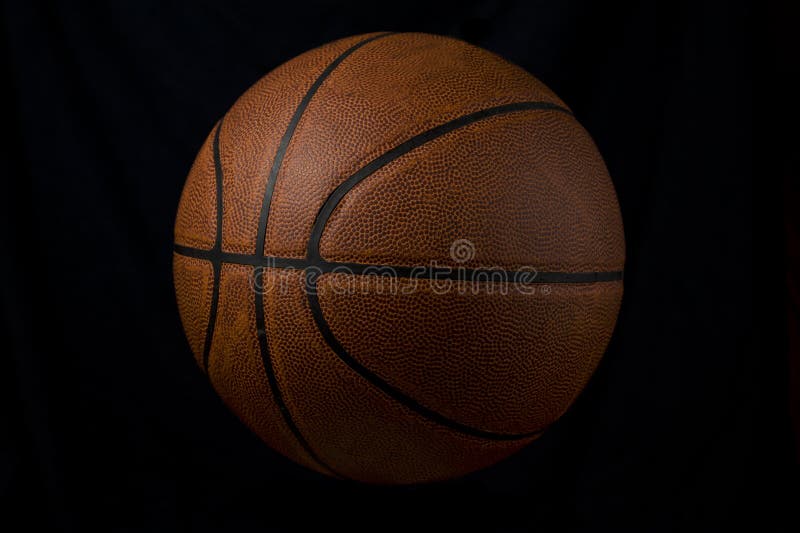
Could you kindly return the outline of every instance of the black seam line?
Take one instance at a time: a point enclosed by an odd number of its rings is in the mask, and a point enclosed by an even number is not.
[[[202,358],[203,368],[208,376],[208,368],[210,352],[214,335],[218,304],[221,272],[221,262],[218,257],[211,258],[213,273],[213,282],[208,324],[206,330]],[[213,141],[213,156],[215,172],[216,192],[216,227],[213,251],[218,253],[221,249],[222,233],[222,206],[223,172],[221,162],[219,145],[220,133],[224,117],[218,122]]]
[[[488,268],[438,267],[417,267],[322,261],[313,262],[306,259],[288,258],[269,256],[260,257],[253,255],[225,252],[190,247],[176,244],[173,250],[180,255],[225,263],[283,269],[313,269],[317,274],[332,273],[394,277],[403,278],[466,281],[507,281],[522,284],[590,283],[619,281],[623,279],[623,271],[569,272],[555,272],[527,270],[508,270]]]
[[[489,440],[504,441],[518,440],[531,438],[542,433],[543,429],[528,433],[512,434],[495,432],[478,429],[452,420],[437,412],[432,410],[396,389],[352,357],[338,341],[324,318],[316,291],[317,285],[312,273],[307,271],[306,282],[308,299],[314,320],[327,343],[337,356],[355,372],[399,403],[429,420],[464,434]]]
[[[387,32],[372,37],[359,42],[344,52],[325,68],[306,93],[295,111],[281,140],[272,163],[261,208],[257,236],[256,255],[264,256],[264,244],[271,201],[278,175],[289,144],[302,116],[314,95],[325,80],[341,62],[361,47],[377,39],[393,34],[393,32]]]
[[[334,273],[418,279],[487,282],[510,282],[524,284],[590,283],[623,280],[623,271],[573,272],[541,272],[532,269],[508,270],[493,268],[467,268],[458,266],[450,267],[402,266],[320,261],[309,264],[308,268],[312,268],[320,273]]]
[[[320,241],[327,222],[333,212],[345,195],[363,180],[384,166],[415,149],[443,135],[470,124],[488,117],[524,110],[553,110],[572,115],[569,110],[549,102],[520,102],[486,109],[460,117],[430,129],[411,138],[373,160],[348,178],[331,193],[317,214],[307,246],[307,257],[312,264],[323,263],[320,252]],[[338,341],[325,320],[316,292],[315,274],[310,268],[306,270],[307,297],[315,322],[326,341],[335,354],[353,370],[396,401],[434,422],[462,433],[490,440],[516,440],[530,438],[542,432],[514,435],[485,431],[462,424],[426,407],[393,387],[350,355]]]
[[[460,128],[489,117],[521,111],[532,110],[544,110],[561,112],[573,116],[569,110],[551,102],[537,101],[533,102],[519,102],[488,108],[462,116],[440,125],[427,130],[398,145],[370,162],[348,178],[331,193],[317,215],[311,233],[307,249],[307,256],[312,260],[321,258],[319,249],[321,237],[329,218],[344,196],[359,183],[386,165],[413,150],[435,139]]]
[[[390,33],[384,33],[363,40],[352,46],[341,54],[328,65],[313,83],[301,100],[290,121],[277,149],[268,177],[259,217],[255,257],[264,257],[264,243],[271,201],[276,181],[290,141],[304,112],[315,94],[324,81],[342,61],[363,46],[377,39],[390,35]],[[276,377],[266,332],[263,291],[256,291],[256,323],[263,366],[272,390],[273,398],[280,411],[285,422],[298,442],[312,459],[328,471],[341,478],[346,477],[337,472],[317,455],[302,434],[295,422],[285,402]]]
[[[262,361],[272,393],[273,398],[287,426],[298,442],[311,459],[336,476],[341,478],[345,478],[320,458],[311,447],[298,428],[284,400],[272,363],[265,326],[264,301],[262,291],[256,291],[256,311],[257,333]]]
[[[522,434],[508,434],[491,432],[471,427],[449,419],[425,406],[394,388],[360,363],[348,353],[338,341],[325,320],[316,293],[318,271],[314,270],[308,261],[288,258],[283,258],[281,263],[277,262],[282,258],[260,257],[245,254],[223,253],[179,245],[174,246],[175,253],[194,258],[250,266],[295,269],[306,269],[307,294],[310,308],[315,322],[326,342],[338,357],[357,373],[395,400],[426,418],[462,433],[490,440],[516,440],[530,438],[543,432],[544,430]],[[264,326],[263,295],[260,291],[256,291],[256,316],[262,359],[266,372],[277,405],[290,429],[304,448],[308,445],[294,423],[282,397],[269,357],[265,358],[264,354],[268,352],[268,343]],[[622,272],[584,273],[598,275],[605,274],[614,275],[616,279],[622,279]],[[324,467],[331,468],[320,461],[312,449],[308,448],[307,452]],[[360,265],[368,267],[372,265]]]

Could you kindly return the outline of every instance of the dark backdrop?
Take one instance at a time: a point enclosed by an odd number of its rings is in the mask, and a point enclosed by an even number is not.
[[[782,526],[792,463],[781,278],[769,276],[774,253],[754,236],[758,229],[781,231],[778,210],[757,210],[780,180],[753,179],[753,121],[750,12],[743,3],[507,2],[411,2],[353,7],[304,0],[292,2],[134,2],[92,7],[71,3],[18,2],[3,12],[4,130],[2,237],[2,453],[3,522],[22,517],[26,525],[78,530],[255,530],[314,524],[321,527],[447,526],[447,530],[528,527],[534,530],[624,528],[663,531],[686,527],[727,530],[747,525],[766,532]],[[178,320],[171,279],[172,226],[182,184],[202,140],[239,94],[269,70],[305,50],[343,36],[380,30],[421,31],[453,35],[495,51],[531,71],[565,100],[599,145],[618,191],[627,238],[626,292],[615,336],[593,381],[568,414],[531,447],[497,466],[457,481],[422,487],[378,488],[331,480],[301,469],[265,447],[223,407],[194,363]]]

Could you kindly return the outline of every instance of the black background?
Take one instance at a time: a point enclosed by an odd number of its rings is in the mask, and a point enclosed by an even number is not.
[[[342,5],[302,2],[134,2],[91,7],[70,3],[21,2],[3,7],[4,112],[2,243],[3,364],[1,386],[3,521],[66,530],[261,530],[305,525],[382,529],[388,526],[552,530],[731,530],[746,526],[769,532],[786,526],[786,503],[798,501],[784,487],[796,469],[789,421],[781,279],[770,274],[781,259],[757,238],[758,231],[781,233],[779,209],[761,209],[780,182],[762,178],[768,167],[759,164],[759,185],[754,187],[752,34],[749,9],[743,3],[466,2]],[[419,31],[453,35],[499,53],[539,77],[570,105],[603,153],[620,198],[627,239],[626,292],[616,333],[595,378],[570,412],[535,444],[500,465],[456,481],[421,487],[380,488],[330,480],[294,465],[260,443],[217,399],[193,360],[179,324],[171,280],[172,227],[179,195],[193,157],[213,125],[241,93],[270,69],[310,48],[343,36],[380,30]]]

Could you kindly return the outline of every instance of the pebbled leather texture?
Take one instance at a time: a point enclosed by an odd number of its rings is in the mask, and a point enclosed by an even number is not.
[[[310,468],[328,473],[326,469],[311,459],[286,426],[273,399],[273,392],[266,377],[256,334],[252,268],[243,265],[227,264],[222,267],[220,287],[220,297],[217,321],[208,369],[209,378],[215,389],[225,403],[246,425],[275,450]]]
[[[215,241],[216,225],[216,195],[214,162],[212,148],[214,134],[212,130],[201,148],[192,166],[183,189],[176,218],[175,229],[175,240],[177,244],[206,249],[211,249]]]
[[[202,356],[210,313],[214,279],[212,266],[209,262],[194,258],[182,256],[176,253],[173,257],[173,272],[178,308],[187,339],[198,364],[203,367]]]
[[[597,367],[613,330],[622,297],[623,229],[613,185],[593,141],[557,96],[532,76],[494,54],[454,39],[430,34],[372,34],[343,39],[303,54],[267,74],[233,105],[198,153],[181,197],[175,228],[174,278],[179,310],[192,352],[226,405],[274,450],[321,473],[373,483],[412,483],[448,479],[493,464],[531,442],[569,407]],[[493,268],[509,271],[532,268],[544,273],[613,274],[600,282],[529,283],[522,289],[495,279],[443,292],[423,278],[409,291],[387,291],[385,280],[352,273],[326,273],[308,282],[308,270],[334,262],[376,265]],[[512,108],[472,120],[418,144],[365,174],[339,201],[326,220],[319,212],[341,184],[377,158],[432,129],[479,111],[534,101],[546,108]],[[322,220],[318,257],[309,248],[315,223]],[[264,223],[263,256],[257,256],[259,223]],[[217,222],[217,186],[222,189],[220,227]],[[411,281],[400,275],[389,282],[407,286]]]
[[[390,398],[353,371],[329,349],[315,325],[304,296],[304,281],[302,272],[287,270],[270,270],[266,275],[273,278],[272,286],[286,288],[270,292],[264,310],[269,318],[267,335],[274,340],[271,345],[277,376],[290,410],[298,414],[295,419],[301,431],[336,472],[349,478],[381,484],[444,480],[491,464],[529,443],[533,438],[510,441],[493,441],[460,434],[428,420]]]
[[[481,282],[456,285],[449,292],[438,291],[425,280],[419,280],[408,295],[389,290],[385,280],[372,276],[355,279],[350,274],[325,274],[319,282],[320,301],[325,318],[334,334],[351,355],[391,384],[430,408],[467,425],[501,433],[527,433],[545,428],[562,414],[584,386],[599,362],[610,336],[618,310],[622,288],[620,283],[571,284],[532,288],[532,293],[518,291],[504,283]],[[357,285],[358,290],[341,290]]]
[[[415,149],[372,174],[347,194],[329,219],[321,240],[322,257],[332,261],[409,265],[434,261],[442,265],[454,264],[450,254],[453,241],[468,239],[473,257],[458,264],[465,267],[497,267],[509,269],[531,266],[540,270],[576,272],[621,270],[624,262],[624,238],[616,196],[604,164],[590,137],[574,118],[566,114],[542,110],[527,110],[496,116],[465,126]]]
[[[289,121],[312,83],[335,58],[352,45],[362,40],[364,36],[341,40],[324,47],[302,55],[270,72],[243,94],[227,113],[221,131],[220,139],[221,157],[224,170],[223,235],[224,249],[231,252],[254,253],[259,216],[268,176],[276,151]]]
[[[280,256],[302,257],[314,219],[323,202],[334,188],[362,166],[408,138],[462,115],[503,104],[527,101],[545,101],[564,105],[551,91],[520,68],[484,50],[453,39],[422,34],[402,34],[383,38],[370,43],[342,63],[316,94],[300,121],[278,178],[265,247]]]

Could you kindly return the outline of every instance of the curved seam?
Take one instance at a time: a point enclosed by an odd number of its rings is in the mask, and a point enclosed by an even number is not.
[[[259,219],[259,223],[256,240],[256,256],[264,256],[264,250],[267,225],[272,197],[280,169],[290,142],[299,123],[306,109],[319,88],[339,64],[358,49],[373,41],[393,34],[393,32],[386,32],[361,41],[349,48],[330,63],[317,78],[305,94],[295,111],[280,142],[271,166],[262,203]]]
[[[217,182],[217,228],[214,248],[209,251],[175,244],[176,253],[193,257],[202,256],[211,260],[214,267],[214,288],[212,292],[212,314],[216,316],[215,294],[218,301],[221,264],[225,262],[262,266],[306,269],[307,295],[314,320],[327,343],[339,358],[365,379],[397,401],[426,418],[462,433],[490,440],[511,440],[528,439],[540,434],[544,429],[528,433],[510,434],[487,431],[462,424],[428,408],[393,387],[352,357],[336,339],[324,318],[316,293],[316,281],[311,267],[318,266],[324,272],[340,267],[351,267],[363,274],[363,270],[377,265],[328,262],[321,259],[319,252],[319,242],[326,223],[333,211],[342,199],[355,185],[387,164],[418,147],[449,132],[491,116],[525,110],[553,110],[572,115],[569,110],[549,102],[520,102],[486,109],[460,117],[425,131],[390,150],[369,163],[342,183],[333,191],[317,214],[309,241],[306,261],[293,259],[264,257],[263,253],[270,203],[276,180],[287,148],[299,121],[317,89],[338,64],[360,47],[376,39],[393,34],[384,33],[359,42],[341,55],[323,71],[306,94],[294,114],[281,141],[270,172],[260,215],[255,256],[223,253],[221,249],[222,219],[222,169],[219,154],[219,137],[222,121],[217,128],[214,144],[215,173]],[[256,299],[257,333],[264,367],[277,405],[288,427],[312,459],[331,472],[342,477],[319,458],[310,447],[295,424],[281,394],[270,356],[265,328],[264,304],[263,293],[257,292]],[[587,283],[622,279],[622,271],[608,272],[570,273],[547,272],[540,273],[536,280],[527,282],[552,283],[566,282]],[[207,370],[207,358],[214,327],[210,316],[204,351],[204,365]],[[263,264],[271,260],[276,262],[284,261],[283,265]],[[441,272],[430,270],[428,276],[439,276]],[[408,267],[393,267],[403,271]],[[473,273],[482,269],[468,269]],[[489,273],[497,270],[483,269]]]
[[[343,60],[368,43],[392,33],[384,33],[360,41],[343,52],[326,67],[309,88],[294,113],[280,142],[270,170],[259,216],[255,257],[262,257],[264,253],[264,244],[272,196],[277,178],[289,144],[300,120],[315,93],[331,73]],[[273,399],[290,431],[309,457],[323,468],[341,478],[346,478],[321,459],[312,448],[297,426],[286,403],[278,383],[270,352],[266,329],[263,291],[256,291],[255,304],[257,333],[262,361],[272,393]],[[263,275],[263,270],[259,273]]]
[[[316,283],[310,284],[307,280],[307,289],[311,311],[318,328],[329,345],[334,351],[341,350],[345,355],[344,362],[368,381],[380,382],[379,388],[404,405],[415,411],[444,425],[471,435],[494,440],[512,440],[532,437],[544,431],[544,429],[530,433],[517,435],[490,432],[471,427],[448,419],[423,406],[408,396],[398,391],[392,393],[393,387],[370,371],[345,351],[333,334],[323,316],[319,302],[316,296]],[[313,271],[305,261],[289,258],[270,257],[258,258],[243,254],[222,254],[213,260],[224,263],[273,268],[306,270],[306,277],[329,272],[336,273],[335,268],[345,264],[329,264],[333,269]],[[572,281],[575,283],[592,285],[604,281],[622,281],[623,271],[612,272],[558,273],[549,272],[544,274],[570,275],[575,274],[595,277],[595,281]],[[179,245],[175,245],[175,253],[192,258],[211,259],[213,254],[208,250]],[[348,273],[358,275],[372,275],[364,271]],[[394,268],[378,265],[360,265],[365,267]],[[539,280],[531,283],[556,282]],[[607,275],[608,279],[600,279],[600,275]],[[369,374],[374,377],[371,379],[363,374]],[[495,270],[483,270],[489,272],[498,272]],[[494,283],[498,280],[486,280]],[[259,330],[260,336],[264,330]],[[479,272],[476,268],[473,272]]]
[[[214,244],[212,248],[213,254],[210,258],[213,275],[212,295],[202,357],[203,369],[210,380],[210,376],[208,368],[210,354],[215,328],[219,298],[221,275],[221,259],[217,254],[221,251],[222,229],[222,204],[223,172],[219,150],[220,132],[224,120],[224,116],[217,124],[212,145],[212,150],[215,173],[216,205],[216,224]]]
[[[507,441],[528,439],[541,434],[544,428],[531,432],[513,434],[490,431],[477,428],[455,421],[425,406],[388,383],[349,354],[334,335],[324,317],[317,294],[317,283],[313,273],[307,270],[306,281],[306,291],[313,318],[326,342],[336,355],[356,373],[394,400],[425,418],[440,425],[470,436],[497,441]]]
[[[481,120],[495,116],[521,111],[532,110],[546,110],[564,113],[573,116],[569,110],[556,104],[544,101],[528,101],[501,105],[483,109],[454,119],[429,129],[414,136],[384,153],[365,165],[345,180],[332,191],[318,212],[313,225],[307,248],[307,258],[311,260],[320,260],[320,243],[323,231],[332,213],[347,193],[351,191],[356,185],[386,165],[417,148],[444,135]]]
[[[322,233],[329,218],[344,196],[363,180],[391,162],[419,147],[439,137],[463,127],[489,117],[525,110],[551,110],[565,113],[572,116],[570,111],[553,103],[537,101],[538,102],[520,102],[488,108],[459,117],[420,133],[391,149],[364,166],[344,181],[330,194],[316,216],[307,247],[307,260],[312,263],[323,263],[319,249]],[[541,433],[543,429],[530,433],[510,434],[487,431],[469,426],[448,418],[438,412],[432,410],[392,386],[349,354],[334,335],[325,319],[316,293],[317,285],[313,272],[310,268],[306,270],[306,295],[315,321],[326,342],[339,359],[377,388],[403,405],[432,421],[461,433],[489,440],[517,440],[531,438]]]

